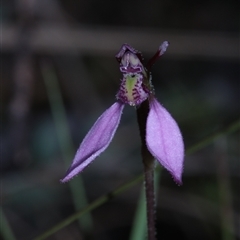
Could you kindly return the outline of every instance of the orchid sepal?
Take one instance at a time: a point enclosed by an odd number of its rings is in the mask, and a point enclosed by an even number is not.
[[[78,150],[70,167],[67,171],[64,178],[60,182],[66,182],[73,178],[73,177],[79,173],[88,165],[108,147],[116,131],[120,121],[121,116],[124,106],[124,104],[120,102],[116,102],[101,115],[97,120],[93,126],[83,140]]]
[[[176,122],[165,108],[153,97],[149,101],[150,108],[147,120],[146,127],[146,142],[148,149],[155,159],[165,168],[170,172],[176,182],[180,185],[182,184],[182,177],[184,154],[184,145],[181,132]]]

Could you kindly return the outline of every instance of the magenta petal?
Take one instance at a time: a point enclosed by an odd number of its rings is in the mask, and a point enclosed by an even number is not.
[[[181,180],[183,168],[184,152],[184,146],[182,137],[181,133],[177,124],[168,111],[154,98],[150,100],[150,109],[147,121],[146,132],[146,143],[149,150],[152,155],[158,160],[160,164],[164,167],[170,172],[177,183],[181,185]]]
[[[65,182],[69,180],[79,173],[108,147],[114,135],[119,124],[124,105],[118,102],[116,102],[101,115],[90,130],[86,136],[83,140],[78,150],[72,163],[65,176],[60,182]]]

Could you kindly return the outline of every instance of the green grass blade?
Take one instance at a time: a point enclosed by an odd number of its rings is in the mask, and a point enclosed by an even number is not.
[[[16,240],[16,239],[8,222],[4,214],[2,207],[0,207],[0,231],[1,235],[4,240]]]
[[[64,220],[50,229],[45,232],[41,235],[33,239],[36,240],[41,240],[45,239],[61,229],[67,226],[71,223],[77,220],[77,219],[90,212],[107,202],[124,192],[125,192],[132,187],[139,183],[143,180],[143,175],[139,175],[139,176],[117,188],[115,190],[108,193],[98,198],[87,206],[82,209],[82,210],[75,213]]]
[[[68,125],[66,112],[64,106],[59,84],[58,85],[57,77],[51,65],[44,63],[42,66],[42,71],[43,77],[47,91],[48,96],[56,130],[60,146],[66,167],[66,169],[68,168],[74,155],[74,144],[73,144],[70,132]],[[76,211],[80,210],[87,205],[87,199],[85,191],[83,182],[81,176],[68,183],[70,187],[71,192]],[[81,219],[80,222],[82,229],[86,234],[90,234],[92,229],[92,219],[90,214],[86,214],[84,219]]]

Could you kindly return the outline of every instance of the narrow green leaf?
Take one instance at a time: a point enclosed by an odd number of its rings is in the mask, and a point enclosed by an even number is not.
[[[8,222],[4,214],[2,207],[0,207],[0,232],[4,240],[14,240],[16,239]]]
[[[53,117],[56,128],[56,132],[58,137],[59,144],[66,167],[66,170],[68,166],[69,166],[74,155],[74,145],[71,136],[67,120],[67,115],[64,106],[60,88],[56,75],[50,63],[42,63],[42,71],[43,77],[47,91],[48,96]],[[87,205],[87,199],[85,191],[83,182],[81,176],[80,176],[69,183],[72,196],[76,211],[80,210]],[[92,229],[92,219],[90,214],[86,214],[85,218],[80,220],[81,229],[87,234],[90,234]]]

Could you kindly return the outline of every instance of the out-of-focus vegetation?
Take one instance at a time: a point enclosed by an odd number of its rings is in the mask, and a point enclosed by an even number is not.
[[[34,238],[75,212],[76,206],[73,196],[80,197],[75,187],[69,188],[70,184],[60,184],[58,179],[62,178],[79,144],[89,129],[101,113],[114,102],[121,75],[118,69],[118,64],[114,57],[123,43],[127,42],[142,52],[146,59],[152,55],[164,40],[171,41],[168,50],[152,69],[153,81],[158,99],[172,114],[179,124],[187,149],[215,133],[220,131],[239,119],[240,106],[239,29],[239,12],[235,1],[129,1],[61,1],[53,0],[35,1],[11,0],[2,2],[1,21],[1,136],[1,239],[9,240],[13,239],[26,240]],[[215,239],[232,240],[240,237],[240,196],[239,192],[240,170],[240,145],[239,130],[233,133],[222,135],[205,148],[186,156],[182,187],[178,187],[164,169],[160,175],[157,205],[157,223],[159,239]],[[140,141],[134,108],[126,107],[117,133],[109,148],[88,167],[81,175],[89,203],[141,173]],[[48,238],[54,240],[67,239],[71,240],[78,239],[128,239],[132,228],[134,216],[142,185],[141,183],[91,212],[93,224],[88,224],[84,214],[82,222],[76,221]]]

